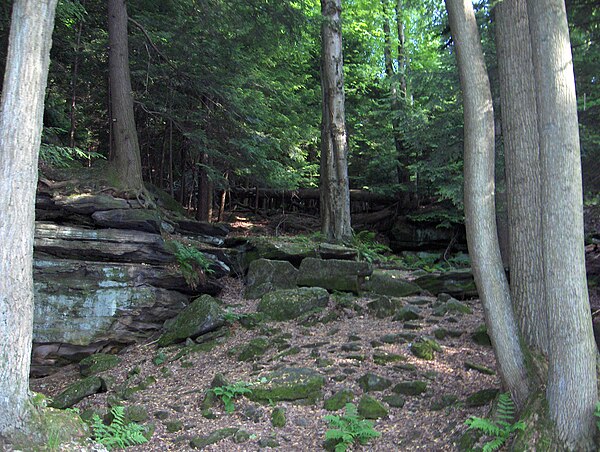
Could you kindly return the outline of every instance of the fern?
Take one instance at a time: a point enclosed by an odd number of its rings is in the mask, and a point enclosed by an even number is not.
[[[499,449],[509,438],[515,431],[519,430],[524,431],[526,427],[525,423],[521,421],[513,422],[515,414],[515,409],[514,404],[508,394],[504,393],[499,395],[497,411],[497,420],[493,421],[488,419],[471,416],[465,423],[472,429],[476,429],[493,438],[483,446],[483,452],[491,452]]]
[[[345,412],[344,416],[330,415],[323,417],[334,428],[327,431],[325,435],[326,440],[336,441],[335,452],[344,452],[353,444],[357,442],[361,444],[365,444],[370,440],[382,435],[373,429],[373,422],[359,418],[356,405],[348,402],[345,406]]]
[[[149,440],[144,436],[144,427],[135,423],[125,423],[124,407],[120,406],[116,406],[111,409],[111,413],[113,418],[112,422],[108,425],[104,423],[100,417],[96,414],[92,417],[92,427],[95,440],[99,443],[104,445],[109,450],[116,448],[126,448],[126,447],[145,443]]]
[[[363,260],[368,262],[381,261],[386,259],[383,253],[388,253],[392,250],[387,246],[376,241],[376,236],[375,232],[363,230],[353,235],[352,241],[352,245],[357,251],[359,260]]]
[[[596,425],[599,431],[600,429],[600,402],[597,402],[594,414],[596,418]]]
[[[226,385],[218,387],[211,389],[216,396],[220,397],[224,404],[226,413],[231,414],[235,409],[235,405],[233,402],[233,400],[241,395],[246,394],[252,393],[252,389],[248,388],[248,383],[242,382],[238,382],[230,385]]]
[[[167,243],[172,249],[179,266],[182,274],[188,284],[192,288],[194,288],[201,282],[204,275],[214,273],[214,270],[210,269],[211,260],[191,245],[186,245],[178,241],[174,240]]]

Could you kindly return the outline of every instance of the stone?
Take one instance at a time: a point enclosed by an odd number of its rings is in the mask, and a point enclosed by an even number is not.
[[[270,346],[269,340],[265,337],[259,337],[250,340],[248,344],[243,347],[237,358],[241,361],[252,361],[264,355]]]
[[[377,353],[373,354],[373,362],[378,365],[386,365],[390,363],[394,363],[400,361],[406,361],[407,357],[402,355],[384,352],[385,353]]]
[[[377,318],[381,319],[392,316],[402,308],[403,304],[402,300],[382,295],[367,304],[367,308],[370,314]]]
[[[266,437],[264,438],[260,438],[258,442],[259,447],[266,448],[278,448],[280,445],[276,438],[272,437]]]
[[[258,259],[250,263],[246,281],[245,297],[252,299],[259,298],[267,293],[275,290],[288,289],[292,289],[296,287],[296,283],[298,271],[290,262],[264,259]]]
[[[194,449],[201,449],[209,445],[217,443],[227,438],[235,435],[239,429],[237,428],[225,428],[214,431],[208,435],[196,437],[190,440],[190,447]]]
[[[233,439],[234,443],[239,444],[247,442],[250,438],[250,433],[245,430],[241,429],[234,434]]]
[[[358,342],[349,342],[351,343],[342,344],[341,349],[342,351],[351,352],[358,352],[362,350],[362,345]]]
[[[161,420],[166,420],[169,416],[169,415],[168,411],[162,410],[160,410],[156,412],[155,411],[154,416],[155,418]]]
[[[495,374],[494,370],[482,365],[468,361],[464,361],[464,365],[467,370],[474,370],[480,373],[489,375],[493,375]]]
[[[324,401],[324,409],[330,411],[337,411],[345,407],[346,404],[352,402],[354,398],[354,395],[352,391],[348,389],[342,389]]]
[[[360,400],[357,409],[359,415],[366,419],[371,419],[388,418],[388,410],[381,402],[374,398],[368,395],[364,395]]]
[[[117,366],[122,360],[115,355],[109,354],[99,353],[97,354],[91,355],[81,360],[79,364],[80,374],[85,377],[109,370]]]
[[[475,407],[484,406],[492,402],[498,394],[500,390],[493,388],[488,388],[476,392],[468,396],[465,401],[465,405],[468,407]]]
[[[125,419],[126,423],[134,422],[139,423],[146,421],[149,417],[148,413],[145,407],[138,405],[130,405],[125,407],[124,411]]]
[[[383,397],[383,401],[389,405],[390,407],[397,408],[403,408],[406,402],[406,399],[401,395],[397,394],[394,394],[386,396]]]
[[[185,341],[188,338],[193,339],[203,334],[216,330],[225,324],[223,310],[214,298],[209,295],[203,295],[195,300],[182,311],[178,314],[176,318],[166,326],[165,331],[158,341],[158,346],[162,347]]]
[[[274,427],[281,428],[285,426],[286,424],[286,413],[284,408],[277,407],[273,409],[271,416],[271,423]]]
[[[97,393],[101,390],[102,382],[100,378],[96,376],[90,376],[71,384],[62,392],[58,395],[54,397],[52,402],[49,406],[53,408],[64,409],[71,407],[80,401],[87,397]]]
[[[491,340],[487,332],[487,328],[485,324],[482,324],[473,332],[471,336],[474,342],[479,345],[487,346],[491,346]]]
[[[410,349],[413,355],[420,359],[429,360],[433,360],[436,352],[441,352],[442,350],[441,346],[433,339],[425,337],[419,337],[410,345]]]
[[[173,421],[169,421],[165,423],[165,427],[168,433],[174,433],[183,429],[183,422],[180,420],[175,420]]]
[[[418,278],[413,282],[423,289],[436,295],[443,292],[460,299],[476,298],[478,296],[477,291],[472,273],[470,269],[461,269],[444,272],[432,272]]]
[[[118,198],[102,193],[82,193],[80,194],[74,194],[67,196],[58,194],[52,197],[52,200],[58,208],[59,207],[67,211],[79,214],[88,215],[98,211],[102,211],[118,209],[129,209],[132,207],[126,199]]]
[[[281,321],[293,320],[311,311],[324,308],[328,305],[329,295],[326,289],[316,287],[307,288],[302,288],[287,290],[280,290],[268,293],[261,298],[257,309],[272,320]]]
[[[326,243],[321,243],[318,247],[318,254],[321,259],[329,259],[352,260],[356,260],[358,256],[358,252],[357,249],[341,245]]]
[[[457,403],[459,398],[453,394],[445,394],[437,398],[432,401],[430,406],[430,410],[434,411],[438,411],[444,409]]]
[[[275,371],[265,376],[264,382],[258,383],[252,387],[252,393],[247,395],[250,400],[264,402],[294,401],[305,400],[309,403],[313,403],[322,398],[322,388],[325,382],[324,376],[313,370],[306,368],[285,368]]]
[[[428,384],[423,381],[415,380],[413,381],[407,381],[401,382],[395,385],[392,390],[396,394],[413,396],[423,394],[427,389]]]
[[[365,291],[394,297],[404,297],[420,293],[421,289],[419,286],[411,282],[406,279],[406,273],[396,270],[384,270],[376,269],[373,272],[365,282],[363,288]]]
[[[331,291],[343,291],[359,293],[363,279],[372,273],[372,267],[369,263],[335,259],[326,260],[313,258],[305,258],[300,265],[297,283],[300,286],[321,287]]]
[[[396,313],[392,320],[395,321],[408,321],[417,320],[421,319],[421,314],[419,308],[412,306],[405,306]]]
[[[103,227],[141,231],[155,233],[160,233],[161,219],[158,211],[150,209],[114,209],[105,211],[96,211],[91,216],[97,226]]]
[[[251,405],[247,406],[243,409],[241,414],[244,419],[249,420],[255,423],[261,422],[265,416],[265,412],[262,408]]]
[[[359,378],[357,381],[362,390],[366,392],[377,391],[382,391],[386,389],[391,386],[392,382],[388,379],[372,373],[367,373]]]
[[[316,247],[316,243],[296,241],[283,237],[251,237],[247,239],[242,266],[248,266],[252,261],[262,258],[272,260],[284,260],[290,262],[295,266],[299,266],[302,260],[309,257],[317,257]]]

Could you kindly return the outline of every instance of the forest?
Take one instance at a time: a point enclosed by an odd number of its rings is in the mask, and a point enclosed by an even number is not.
[[[600,8],[595,0],[320,0],[0,0],[0,187],[0,450],[261,450],[268,447],[283,450],[598,450],[600,415],[597,372],[600,301]]]

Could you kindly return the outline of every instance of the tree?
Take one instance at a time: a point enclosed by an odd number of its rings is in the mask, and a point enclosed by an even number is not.
[[[28,388],[33,321],[33,249],[34,215],[38,155],[41,139],[44,97],[48,71],[52,31],[57,0],[16,0],[13,5],[8,52],[0,109],[0,201],[0,331],[0,435],[8,435],[14,430],[23,427],[27,421]]]
[[[348,149],[345,120],[342,42],[341,13],[341,0],[321,0],[321,8],[323,19],[321,30],[322,46],[321,74],[322,96],[321,164],[320,193],[321,229],[327,239],[339,242],[348,241],[352,235],[350,212],[349,187],[347,168],[347,157]]]
[[[114,148],[112,156],[112,164],[119,177],[119,182],[124,189],[133,191],[139,195],[144,192],[140,151],[134,116],[132,91],[129,64],[129,54],[127,28],[128,18],[125,0],[108,0],[109,61],[111,117],[114,142]]]
[[[494,192],[494,120],[491,91],[472,3],[468,0],[446,0],[451,30],[456,50],[461,88],[463,92],[464,120],[464,194],[466,234],[475,280],[482,303],[489,333],[493,343],[503,383],[510,391],[518,406],[523,406],[530,394],[525,358],[519,342],[519,331],[513,315],[509,289],[501,259],[496,223]]]
[[[546,391],[551,418],[554,423],[559,440],[570,450],[593,450],[593,439],[595,430],[593,414],[598,395],[596,381],[596,361],[597,349],[594,340],[586,279],[584,248],[583,205],[582,182],[576,96],[572,57],[564,0],[527,0],[532,52],[540,144],[540,162],[542,210],[542,234],[541,245],[543,264],[544,296],[547,303],[549,350],[548,386]]]
[[[596,348],[594,342],[585,276],[581,176],[576,104],[569,38],[564,5],[560,0],[529,0],[526,10],[518,1],[508,1],[497,10],[500,43],[499,49],[504,125],[506,133],[509,188],[511,236],[510,258],[514,297],[512,301],[501,267],[495,226],[493,222],[494,208],[493,168],[494,133],[491,95],[471,2],[448,0],[447,7],[456,50],[464,102],[465,128],[465,211],[468,240],[475,276],[503,381],[520,409],[538,403],[544,387],[551,427],[540,435],[540,443],[550,441],[553,450],[594,450],[593,410],[597,399],[596,376]],[[546,430],[546,416],[539,412],[527,419],[531,428]],[[511,303],[523,318],[521,325],[525,341],[521,342]],[[538,254],[526,240],[532,240],[542,251]],[[544,368],[545,357],[548,363],[547,374],[533,371]],[[527,346],[547,354],[531,353]],[[522,232],[530,227],[537,236]],[[527,170],[513,166],[531,165]],[[531,43],[514,43],[517,38]],[[515,36],[507,37],[508,28]],[[531,184],[541,187],[539,192]],[[521,128],[534,127],[533,131]]]

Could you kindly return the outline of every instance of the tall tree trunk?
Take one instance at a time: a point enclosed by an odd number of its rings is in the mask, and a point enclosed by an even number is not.
[[[345,120],[342,43],[341,16],[341,0],[321,0],[321,7],[323,19],[321,31],[322,43],[321,81],[323,103],[321,141],[320,207],[322,232],[328,240],[339,242],[351,240],[352,234],[350,212],[349,187],[347,168],[347,156],[348,150]]]
[[[108,0],[109,58],[110,88],[110,98],[112,109],[112,121],[114,148],[112,164],[118,175],[122,188],[138,192],[144,191],[140,150],[134,117],[132,92],[130,76],[127,25],[127,13],[125,0]]]
[[[573,450],[593,450],[593,439],[595,431],[593,412],[597,401],[596,370],[596,347],[594,341],[586,281],[580,153],[574,75],[566,12],[563,0],[527,0],[535,80],[540,142],[540,159],[542,195],[542,257],[545,264],[544,271],[545,295],[548,305],[549,349],[549,367],[547,395],[551,419],[555,422],[556,432],[566,448]]]
[[[49,63],[49,54],[57,0],[15,0],[13,8],[7,59],[0,109],[0,345],[0,435],[7,435],[26,423],[33,321],[33,280],[32,275],[33,257],[34,211],[37,178],[38,156],[41,138],[44,99]]]
[[[81,38],[83,27],[83,20],[80,19],[77,26],[77,31],[75,55],[73,65],[71,85],[71,94],[70,117],[69,145],[73,148],[76,144],[75,138],[77,126],[76,118],[77,100],[77,84],[81,51]],[[85,1],[81,3],[84,8],[85,6]]]
[[[489,333],[495,350],[501,378],[518,406],[522,407],[530,394],[530,384],[519,339],[519,330],[513,314],[509,290],[501,259],[495,218],[494,183],[494,121],[491,92],[476,21],[471,0],[446,0],[452,35],[455,45],[464,106],[464,180],[465,219],[468,245],[476,283],[483,306]]]
[[[496,28],[496,43],[499,74],[504,148],[506,163],[509,227],[509,257],[511,296],[520,328],[527,345],[548,355],[547,307],[544,295],[543,266],[540,243],[542,235],[541,222],[539,143],[531,45],[526,4],[520,0],[504,0],[498,4],[495,10]]]

